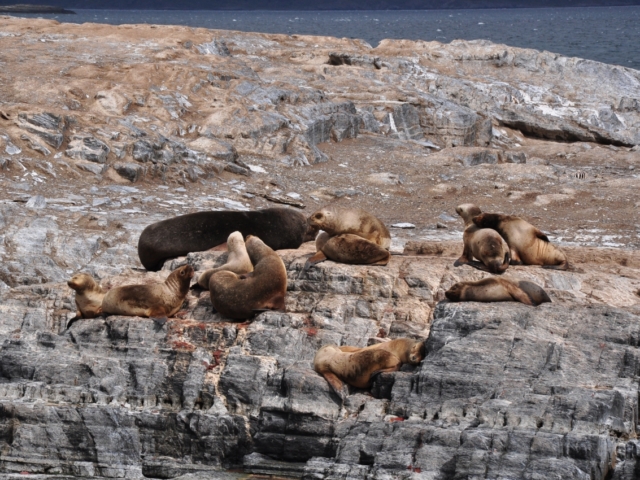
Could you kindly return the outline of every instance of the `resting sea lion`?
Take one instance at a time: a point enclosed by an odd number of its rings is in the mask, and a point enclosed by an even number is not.
[[[372,242],[388,250],[391,244],[391,237],[389,232],[385,225],[377,218],[362,209],[344,209],[332,207],[326,207],[319,210],[310,216],[307,221],[310,226],[324,231],[332,237],[337,235],[346,234],[354,234]]]
[[[194,272],[192,267],[187,264],[173,271],[167,278],[164,283],[145,285],[131,285],[116,287],[107,292],[102,303],[103,313],[119,315],[149,317],[170,317],[179,311],[189,290],[189,284]]]
[[[316,253],[308,259],[301,273],[302,276],[309,267],[328,259],[347,264],[369,264],[384,265],[388,264],[390,257],[389,249],[391,241],[390,232],[380,220],[361,209],[341,209],[326,207],[309,216],[308,224],[324,231],[316,239]]]
[[[465,223],[465,229],[463,233],[464,248],[461,257],[454,262],[454,266],[458,266],[466,264],[482,270],[488,271],[492,273],[502,273],[508,268],[510,261],[510,253],[508,245],[502,237],[496,231],[489,228],[480,228],[474,224],[473,220],[475,216],[481,214],[481,210],[474,204],[463,204],[456,207],[456,211],[463,219]],[[473,258],[480,260],[481,264],[473,261]]]
[[[102,303],[105,293],[90,275],[82,273],[73,276],[67,283],[69,287],[76,291],[75,300],[77,308],[76,317],[69,322],[79,318],[94,318],[98,316],[102,313]]]
[[[403,364],[408,363],[408,364],[417,365],[425,358],[425,345],[423,340],[415,340],[407,338],[400,338],[385,342],[381,342],[376,344],[361,348],[360,347],[344,346],[339,347],[340,350],[344,352],[354,352],[366,349],[380,349],[388,351],[400,359]]]
[[[344,400],[348,392],[343,382],[358,388],[365,388],[369,387],[373,375],[383,372],[398,370],[403,363],[417,364],[424,358],[423,342],[417,342],[407,339],[399,339],[363,348],[354,347],[329,345],[321,348],[317,353],[314,359],[314,369],[326,379],[334,391]]]
[[[249,273],[253,270],[253,266],[247,252],[244,240],[241,233],[236,231],[229,235],[227,240],[228,256],[227,262],[223,265],[215,268],[204,271],[198,278],[197,284],[205,289],[209,289],[209,281],[212,274],[222,270],[230,271],[239,275]]]
[[[483,213],[473,218],[474,224],[481,228],[490,228],[496,230],[506,241],[509,246],[512,265],[540,265],[544,268],[563,270],[568,269],[568,261],[566,255],[551,243],[546,235],[538,229],[520,217],[507,215]]]
[[[269,247],[257,237],[249,235],[246,239],[246,248],[254,268],[253,272],[247,274],[239,275],[229,271],[220,271],[211,275],[208,286],[213,307],[224,316],[233,319],[248,319],[260,311],[269,309],[274,310],[284,310],[287,285],[287,275],[285,266],[282,260],[274,250]]]
[[[445,294],[448,299],[455,302],[462,301],[494,302],[511,301],[517,301],[528,305],[537,306],[542,303],[551,302],[551,300],[546,292],[539,286],[534,283],[527,281],[522,281],[514,282],[503,278],[491,277],[475,282],[459,282],[452,286]]]
[[[289,208],[270,208],[266,209],[246,212],[234,211],[212,211],[193,213],[172,218],[147,226],[141,234],[138,245],[138,252],[141,262],[146,269],[154,271],[160,269],[165,260],[193,252],[204,251],[224,243],[231,232],[238,231],[244,236],[251,235],[259,236],[272,249],[298,248],[303,242],[313,240],[318,230],[307,224],[305,216],[301,213]]]

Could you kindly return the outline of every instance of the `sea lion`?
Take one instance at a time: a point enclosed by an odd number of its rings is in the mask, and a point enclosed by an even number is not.
[[[227,261],[224,265],[204,271],[198,278],[197,284],[204,289],[209,289],[209,281],[212,274],[222,270],[230,271],[239,275],[249,273],[253,271],[253,266],[247,252],[244,240],[241,233],[237,231],[229,235],[227,241],[228,257]]]
[[[390,258],[389,248],[391,240],[389,231],[380,220],[361,209],[341,209],[326,207],[309,216],[309,225],[323,230],[316,239],[316,253],[307,260],[300,275],[304,274],[310,267],[327,259],[342,263],[353,264],[366,264],[387,265]]]
[[[389,231],[383,223],[375,217],[362,209],[345,209],[333,207],[325,207],[312,214],[307,220],[309,225],[325,232],[331,237],[343,234],[353,234],[370,241],[388,250],[391,244],[391,237]]]
[[[504,278],[492,277],[473,282],[460,282],[453,285],[444,295],[452,302],[465,301],[492,302],[513,301],[517,301],[528,305],[537,306],[542,303],[551,302],[551,300],[546,292],[539,286],[534,283],[527,281],[519,281],[515,282]]]
[[[287,286],[287,273],[284,263],[277,253],[257,237],[248,235],[245,242],[247,252],[254,267],[253,272],[247,274],[239,275],[229,271],[220,271],[211,275],[208,286],[213,307],[224,316],[233,319],[247,319],[264,310],[280,310],[284,311]]]
[[[199,212],[175,217],[149,225],[143,230],[138,243],[138,252],[141,262],[147,270],[155,271],[161,268],[165,260],[193,252],[204,251],[224,243],[231,232],[238,231],[245,237],[249,235],[259,236],[272,249],[298,248],[303,242],[313,240],[317,232],[316,228],[310,227],[302,213],[288,208],[270,208],[244,212],[236,211],[215,211]]]
[[[400,359],[403,364],[405,363],[415,365],[419,364],[425,358],[425,343],[421,340],[415,340],[407,338],[401,338],[392,340],[360,348],[361,347],[343,346],[339,347],[342,352],[354,352],[366,349],[382,349],[390,352]]]
[[[102,309],[105,314],[148,317],[170,317],[179,311],[189,290],[189,284],[194,272],[190,265],[185,265],[173,271],[167,278],[164,283],[160,283],[145,285],[131,285],[116,287],[107,292],[102,303]]]
[[[69,287],[75,290],[75,301],[77,309],[76,316],[69,324],[73,321],[80,318],[94,318],[98,316],[102,313],[102,304],[105,293],[89,274],[80,273],[73,276],[67,283]]]
[[[508,245],[499,233],[492,229],[488,228],[480,228],[474,224],[473,220],[475,216],[482,213],[480,209],[474,204],[463,204],[456,207],[456,212],[463,218],[465,225],[465,229],[463,233],[463,240],[464,246],[462,254],[455,262],[453,266],[458,266],[467,264],[476,268],[498,274],[503,273],[508,267],[510,263],[510,253]],[[482,263],[474,262],[473,258],[477,259]]]
[[[563,270],[567,270],[569,265],[566,255],[551,243],[546,235],[538,229],[520,217],[507,215],[482,213],[473,218],[473,223],[480,228],[490,228],[496,230],[505,240],[510,247],[511,265],[540,265],[544,268]]]
[[[314,359],[314,370],[323,376],[339,397],[344,401],[349,392],[345,383],[358,388],[369,388],[372,376],[377,373],[398,370],[402,364],[399,358],[384,349],[376,349],[368,350],[364,349],[354,352],[344,352],[334,345],[328,345],[321,348],[317,353]]]

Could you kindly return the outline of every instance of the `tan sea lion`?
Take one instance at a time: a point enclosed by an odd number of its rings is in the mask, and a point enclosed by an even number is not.
[[[546,235],[538,229],[520,217],[507,215],[483,213],[473,218],[473,223],[480,228],[490,228],[496,230],[506,241],[509,246],[512,265],[540,265],[544,268],[563,270],[567,270],[569,265],[566,255],[551,243]]]
[[[185,255],[191,252],[205,251],[224,243],[231,232],[238,231],[244,236],[251,235],[258,236],[270,247],[275,250],[280,249],[298,248],[303,242],[313,240],[318,231],[315,227],[310,227],[304,215],[294,209],[277,207],[260,210],[243,212],[239,211],[208,211],[182,215],[149,225],[141,233],[138,244],[138,254],[141,262],[147,270],[159,270],[167,259]]]
[[[388,250],[391,244],[391,237],[389,232],[385,225],[376,217],[361,209],[353,209],[330,207],[324,207],[310,216],[307,221],[310,226],[324,231],[332,237],[337,235],[346,234],[353,234],[370,241]]]
[[[189,284],[194,272],[190,265],[185,265],[173,271],[167,278],[164,283],[160,283],[145,285],[131,285],[116,287],[107,292],[102,303],[102,309],[104,313],[109,314],[148,317],[170,317],[179,311],[189,290]]]
[[[82,273],[73,276],[67,283],[69,287],[75,290],[75,301],[77,308],[76,317],[70,321],[80,318],[94,318],[98,316],[102,313],[102,304],[105,293],[90,275]]]
[[[479,269],[499,274],[505,272],[510,263],[510,253],[508,245],[502,237],[495,230],[488,228],[480,228],[474,224],[473,218],[483,212],[474,204],[463,204],[456,207],[456,212],[463,218],[465,225],[465,229],[463,233],[463,240],[464,246],[462,254],[455,262],[453,266],[469,265]],[[482,263],[474,262],[474,257]]]
[[[366,349],[372,350],[375,349],[380,349],[388,351],[400,359],[403,364],[405,363],[415,365],[419,364],[425,358],[425,345],[423,340],[415,340],[407,338],[400,338],[385,342],[381,342],[370,346],[359,348],[361,347],[343,346],[339,347],[342,352],[354,352]]]
[[[302,269],[301,276],[312,266],[327,259],[342,263],[353,264],[367,264],[384,265],[388,264],[390,257],[389,249],[391,242],[390,233],[384,224],[374,216],[361,209],[341,209],[326,207],[309,216],[308,223],[313,227],[323,230],[316,239],[316,254],[309,258]]]
[[[227,261],[224,265],[204,271],[198,278],[197,284],[204,289],[209,289],[209,281],[212,274],[221,271],[230,271],[239,275],[246,274],[253,271],[253,266],[247,252],[244,240],[241,233],[237,231],[229,235],[227,241],[228,257]]]
[[[321,348],[317,353],[314,359],[314,369],[326,379],[331,387],[343,401],[349,393],[345,383],[358,388],[369,388],[372,376],[378,373],[398,370],[402,364],[399,358],[393,354],[383,349],[364,349],[353,352],[344,352],[334,345],[328,345]]]
[[[220,271],[211,275],[209,282],[209,289],[213,307],[224,316],[233,319],[247,319],[264,310],[284,310],[287,285],[287,274],[285,266],[282,260],[274,250],[269,247],[257,237],[249,235],[245,241],[247,252],[254,267],[253,272],[247,274],[239,275],[229,271]]]
[[[460,282],[453,285],[444,295],[452,302],[465,301],[492,302],[513,301],[517,301],[528,305],[537,306],[542,303],[551,302],[551,300],[546,292],[539,286],[534,283],[527,281],[519,281],[515,282],[504,278],[492,277],[473,282]]]

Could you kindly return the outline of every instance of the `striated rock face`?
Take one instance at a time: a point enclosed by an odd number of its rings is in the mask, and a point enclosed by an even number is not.
[[[638,426],[640,366],[640,257],[638,253],[639,73],[633,70],[483,42],[438,43],[385,41],[374,50],[359,40],[241,33],[177,27],[78,25],[0,17],[0,475],[19,479],[24,472],[59,478],[238,478],[228,470],[308,478],[357,479],[420,478],[439,480],[486,478],[633,480],[640,477]],[[226,262],[225,252],[203,252],[168,261],[161,272],[144,272],[135,251],[140,232],[153,221],[199,210],[262,208],[276,203],[313,211],[327,204],[364,208],[391,225],[393,258],[388,266],[348,266],[325,261],[299,276],[313,245],[280,252],[290,277],[286,313],[267,312],[246,323],[233,323],[213,313],[209,293],[193,288],[179,313],[167,321],[113,316],[79,321],[64,330],[75,309],[72,291],[64,284],[75,272],[88,272],[106,286],[163,281],[171,270],[187,262],[199,271]],[[522,215],[565,248],[573,268],[566,272],[511,266],[505,276],[542,285],[554,301],[534,309],[520,304],[448,303],[443,294],[457,280],[478,280],[488,274],[451,264],[460,255],[462,224],[453,209],[462,202],[476,202],[483,210]],[[330,343],[361,346],[398,337],[425,338],[428,355],[419,366],[377,376],[370,391],[352,389],[344,405],[311,366],[317,348]]]

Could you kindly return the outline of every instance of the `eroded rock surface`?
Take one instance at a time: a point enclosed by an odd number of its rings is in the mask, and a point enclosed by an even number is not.
[[[640,474],[638,427],[640,315],[640,258],[638,254],[639,74],[633,70],[483,42],[436,43],[385,41],[375,49],[357,40],[228,32],[178,27],[78,25],[0,17],[0,472],[8,478],[22,478],[21,473],[102,478],[236,478],[222,469],[308,478],[415,478],[636,479]],[[144,272],[135,251],[140,231],[151,222],[198,210],[262,208],[276,202],[312,211],[329,203],[367,209],[391,226],[394,255],[388,267],[348,266],[326,261],[299,275],[313,244],[281,253],[290,276],[286,313],[266,312],[247,323],[230,322],[213,313],[208,293],[194,288],[177,316],[166,321],[115,316],[79,321],[64,329],[76,309],[65,281],[78,271],[92,273],[105,287],[163,280],[170,270],[187,261],[198,270],[225,263],[225,252],[204,252],[169,261],[159,273]],[[505,276],[539,283],[554,301],[536,308],[516,304],[455,304],[444,301],[444,291],[457,281],[481,279],[488,274],[451,264],[461,253],[462,223],[453,209],[463,202],[475,202],[480,208],[525,216],[565,249],[573,266],[568,272],[511,266]],[[421,365],[377,376],[370,392],[353,389],[343,405],[311,366],[317,348],[329,343],[360,345],[406,336],[426,339],[428,355]]]

